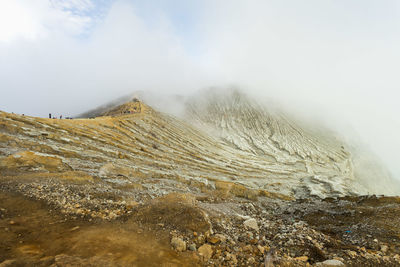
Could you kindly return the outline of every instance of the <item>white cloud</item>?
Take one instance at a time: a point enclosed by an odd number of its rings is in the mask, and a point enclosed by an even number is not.
[[[152,89],[181,93],[189,89],[193,90],[202,86],[203,81],[201,72],[187,55],[178,38],[171,27],[170,23],[165,17],[153,21],[151,26],[136,14],[134,6],[125,1],[119,1],[114,3],[102,22],[94,26],[92,32],[88,38],[78,39],[64,30],[64,18],[61,10],[54,10],[51,15],[40,14],[45,17],[41,22],[47,25],[46,21],[62,21],[55,24],[57,29],[47,31],[48,36],[36,42],[23,40],[9,44],[0,44],[0,88],[7,91],[2,99],[0,109],[22,113],[45,116],[48,112],[73,115],[109,101],[122,95],[138,90]]]
[[[398,1],[339,0],[335,1],[258,0],[240,1],[199,1],[191,12],[198,12],[194,17],[198,18],[187,41],[188,36],[177,34],[175,23],[183,23],[178,16],[171,18],[169,12],[148,12],[145,18],[138,13],[140,9],[127,1],[116,1],[100,21],[97,16],[97,1],[83,0],[1,0],[0,5],[0,70],[1,110],[45,116],[49,112],[66,114],[77,113],[130,92],[149,89],[180,93],[197,89],[207,85],[239,84],[252,93],[274,99],[299,113],[314,117],[319,116],[329,125],[347,133],[349,126],[387,162],[394,173],[400,177],[400,169],[397,165],[396,153],[400,148],[399,98],[400,79],[397,72],[400,67],[400,5]],[[183,43],[195,46],[188,48]],[[172,1],[178,6],[180,1]]]
[[[89,0],[75,0],[71,1],[59,0],[2,0],[0,4],[0,42],[11,42],[20,39],[37,40],[47,38],[52,38],[54,34],[80,35],[86,31],[92,24],[92,17],[85,13],[95,8],[94,4]]]
[[[8,0],[3,0],[0,5],[0,41],[10,42],[18,38],[22,38],[35,39],[39,37],[43,31],[42,26],[38,22],[34,12],[22,1]]]
[[[314,118],[319,117],[329,126],[348,135],[353,127],[355,134],[349,135],[359,139],[374,150],[385,162],[389,163],[392,172],[400,179],[400,169],[397,162],[397,152],[400,148],[400,140],[395,136],[400,136],[399,100],[400,78],[398,71],[400,67],[400,11],[398,2],[392,1],[379,2],[373,1],[232,1],[228,5],[221,1],[215,3],[210,1],[207,14],[201,25],[205,36],[203,46],[209,48],[207,55],[211,66],[226,83],[239,83],[258,96],[263,95],[284,104],[295,112]]]

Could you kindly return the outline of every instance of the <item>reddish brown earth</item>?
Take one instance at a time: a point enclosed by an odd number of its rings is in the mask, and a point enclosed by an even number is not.
[[[82,219],[76,219],[61,214],[42,202],[28,199],[19,194],[0,192],[0,263],[10,258],[16,261],[10,266],[48,266],[52,264],[56,266],[78,265],[83,266],[186,266],[199,264],[197,258],[189,253],[181,254],[172,250],[168,233],[151,229],[144,228],[129,220],[118,219],[111,222],[105,221],[89,221]]]

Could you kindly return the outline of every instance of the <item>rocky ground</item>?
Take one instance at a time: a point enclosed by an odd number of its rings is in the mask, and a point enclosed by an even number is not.
[[[4,176],[0,178],[0,266],[182,266],[186,265],[217,266],[400,266],[400,198],[367,196],[323,199],[283,200],[278,198],[262,197],[251,199],[236,196],[221,190],[208,190],[182,184],[166,194],[157,194],[140,185],[129,189],[101,180],[88,181],[65,179],[46,173],[34,173],[30,175]],[[155,179],[145,182],[162,187],[163,180]]]

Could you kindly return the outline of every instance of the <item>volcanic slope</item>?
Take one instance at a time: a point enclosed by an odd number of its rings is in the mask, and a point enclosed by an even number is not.
[[[33,266],[252,266],[267,265],[269,261],[278,266],[307,266],[331,259],[338,259],[350,266],[397,266],[400,262],[399,199],[394,197],[354,196],[321,199],[312,195],[326,196],[349,195],[358,193],[357,180],[353,178],[350,153],[344,150],[345,146],[330,135],[307,131],[282,115],[268,111],[243,95],[233,92],[222,97],[213,94],[187,99],[184,116],[180,118],[159,112],[137,100],[114,106],[99,113],[91,112],[95,118],[65,120],[38,118],[0,112],[0,265]]]
[[[109,169],[130,169],[138,176],[161,177],[201,182],[212,187],[216,186],[215,181],[231,182],[263,194],[266,192],[282,194],[291,197],[305,197],[310,195],[327,196],[349,195],[365,191],[354,178],[350,153],[344,149],[344,144],[330,136],[317,135],[309,133],[282,115],[271,113],[242,94],[233,91],[227,95],[214,94],[201,98],[194,98],[186,102],[186,115],[184,120],[159,112],[136,100],[113,108],[103,114],[113,116],[101,116],[94,119],[82,119],[64,120],[36,118],[0,112],[0,154],[5,165],[3,172],[12,170],[11,166],[18,161],[14,154],[23,151],[31,151],[38,155],[60,159],[71,170],[84,172],[94,176],[102,175]],[[118,182],[118,178],[111,181]]]
[[[187,120],[200,129],[204,129],[230,147],[244,152],[257,158],[257,163],[261,166],[273,166],[281,171],[272,173],[266,172],[261,172],[261,177],[254,177],[248,176],[246,180],[250,180],[257,186],[268,188],[275,183],[282,183],[280,190],[286,190],[286,184],[294,194],[299,196],[312,194],[322,196],[328,196],[354,193],[361,189],[354,178],[351,155],[345,148],[345,144],[328,132],[318,131],[308,132],[282,113],[267,108],[237,91],[209,91],[209,92],[187,101],[186,116]]]

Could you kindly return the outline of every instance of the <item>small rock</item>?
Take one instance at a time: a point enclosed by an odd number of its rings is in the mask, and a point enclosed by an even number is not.
[[[326,261],[316,263],[315,266],[322,267],[333,267],[340,266],[344,266],[346,265],[342,262],[338,260],[332,259],[334,260],[324,260]]]
[[[301,257],[296,257],[295,260],[304,262],[308,261],[308,256],[299,256]]]
[[[213,255],[213,251],[212,246],[208,244],[205,244],[200,247],[199,247],[198,251],[201,256],[203,257],[204,261],[208,261],[212,256]]]
[[[260,245],[257,246],[257,247],[261,254],[263,254],[265,250],[265,248]]]
[[[225,259],[228,261],[230,261],[232,257],[232,254],[228,252],[225,252]]]
[[[247,245],[243,247],[242,250],[246,252],[251,252],[253,250],[251,245]]]
[[[381,249],[380,247],[381,252],[386,253],[387,253],[388,249],[388,246],[386,245],[381,245]]]
[[[245,235],[245,239],[253,239],[253,237],[254,237],[252,232],[249,231],[244,234]]]
[[[226,255],[226,259],[227,261],[231,261],[233,264],[234,267],[237,263],[238,262],[236,256],[233,254],[227,252]]]
[[[212,237],[208,237],[207,240],[208,242],[214,245],[220,243],[221,241],[220,239],[215,236],[210,236]]]
[[[346,254],[352,258],[356,257],[357,256],[357,252],[349,250],[348,251],[347,249]]]
[[[248,219],[243,223],[244,225],[245,226],[256,231],[259,231],[259,229],[256,219],[252,218]]]
[[[287,246],[293,246],[294,245],[294,241],[291,239],[289,239],[286,243]]]
[[[201,235],[197,236],[196,240],[195,238],[197,244],[204,244],[206,239],[204,235],[200,234]]]
[[[254,238],[250,240],[249,243],[253,244],[254,245],[258,243],[258,239]]]
[[[195,251],[196,251],[196,244],[192,243],[193,244],[190,244],[188,248],[190,249],[188,250]]]
[[[139,205],[139,203],[135,201],[131,200],[127,201],[126,202],[126,208],[127,210],[131,210],[135,207]]]
[[[251,265],[255,263],[255,261],[254,257],[250,257],[247,261],[248,264]]]
[[[217,238],[223,243],[227,240],[227,237],[225,235],[221,234],[215,234],[214,236]]]
[[[182,238],[177,237],[173,237],[171,240],[171,244],[174,249],[179,252],[182,252],[186,250],[186,242],[181,239]]]
[[[210,237],[213,233],[213,230],[211,229],[209,230],[207,230],[204,234],[206,238]]]

